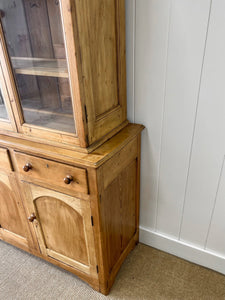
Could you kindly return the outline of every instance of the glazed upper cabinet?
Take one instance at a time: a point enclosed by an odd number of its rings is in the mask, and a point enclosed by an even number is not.
[[[0,99],[0,122],[10,124],[9,128],[1,126],[1,130],[9,130],[20,133],[26,138],[43,139],[49,143],[61,143],[85,148],[96,142],[100,143],[126,125],[126,91],[124,1],[118,0],[16,0],[0,0],[1,24],[0,38],[1,42],[0,53],[1,68],[0,73],[0,85],[2,93]]]

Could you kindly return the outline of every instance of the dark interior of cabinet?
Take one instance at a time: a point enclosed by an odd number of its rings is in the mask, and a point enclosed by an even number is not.
[[[72,105],[64,40],[59,1],[55,0],[0,0],[0,6],[2,18],[2,23],[8,50],[14,72],[16,84],[21,103],[25,123],[71,133],[75,133],[75,128]]]

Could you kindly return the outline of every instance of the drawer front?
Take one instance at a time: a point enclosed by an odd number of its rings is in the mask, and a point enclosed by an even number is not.
[[[12,166],[9,154],[9,151],[7,149],[1,148],[0,149],[0,168],[8,171],[12,171]]]
[[[15,153],[16,160],[19,173],[24,177],[25,176],[27,181],[31,181],[35,180],[35,179],[44,183],[66,188],[68,190],[88,194],[87,173],[85,169],[75,167],[36,157],[20,153]]]

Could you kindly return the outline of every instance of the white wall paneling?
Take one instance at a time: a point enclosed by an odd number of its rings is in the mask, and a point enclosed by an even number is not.
[[[221,255],[216,252],[211,252],[213,251],[203,249],[194,245],[190,245],[190,243],[186,242],[178,241],[178,240],[167,235],[155,232],[148,228],[140,227],[140,238],[141,242],[152,246],[153,247],[160,249],[174,255],[190,261],[215,270],[224,274],[225,266],[225,262],[224,255]]]
[[[194,140],[187,191],[183,222],[181,232],[181,239],[196,244],[200,246],[204,246],[206,239],[214,204],[216,197],[225,150],[225,86],[224,82],[225,74],[225,39],[221,37],[225,35],[225,20],[224,16],[225,6],[225,1],[221,0],[213,0],[212,5],[210,21],[202,80],[200,92],[199,107]],[[224,201],[224,214],[225,212],[225,199]]]
[[[141,241],[153,246],[225,273],[225,169],[224,165],[225,149],[225,44],[225,0],[126,0],[128,108],[128,117],[130,121],[144,124],[146,128],[142,137],[141,190],[141,207],[140,211]]]
[[[135,56],[134,82],[135,90],[135,121],[143,124],[147,127],[143,134],[142,156],[141,194],[141,222],[150,227],[155,227],[157,206],[157,178],[159,170],[160,151],[161,143],[161,133],[162,129],[166,71],[168,39],[170,16],[170,11],[171,5],[170,1],[160,0],[142,0],[136,2],[136,25]]]
[[[225,190],[225,156],[222,164],[221,173],[218,182],[217,192],[216,195],[213,209],[211,215],[211,220],[209,225],[209,229],[207,237],[205,244],[205,249],[213,252],[218,253],[223,256],[225,252],[225,224],[224,220],[225,212],[224,208]]]
[[[168,55],[165,96],[164,117],[163,123],[161,152],[158,197],[158,206],[156,230],[160,232],[167,232],[167,234],[177,237],[179,236],[180,227],[189,164],[189,159],[196,111],[198,99],[198,94],[207,28],[210,4],[210,0],[173,0],[171,10],[171,22],[169,34],[168,49]]]

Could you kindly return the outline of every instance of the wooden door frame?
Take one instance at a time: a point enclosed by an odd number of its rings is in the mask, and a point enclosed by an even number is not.
[[[68,65],[69,77],[71,92],[73,106],[73,110],[75,115],[76,129],[77,135],[79,139],[80,145],[82,147],[88,147],[87,128],[87,124],[85,106],[81,98],[81,93],[80,88],[77,64],[77,60],[79,55],[79,40],[76,45],[75,37],[76,31],[75,17],[76,19],[75,10],[75,0],[60,0],[60,8],[63,27],[63,31],[65,44],[66,53]]]
[[[7,120],[0,119],[0,124],[1,130],[5,131],[12,131],[17,132],[17,128],[13,112],[11,104],[12,103],[12,99],[10,97],[9,90],[8,92],[7,82],[5,76],[4,68],[3,43],[1,33],[0,36],[0,86],[4,102],[8,116],[9,119]]]

